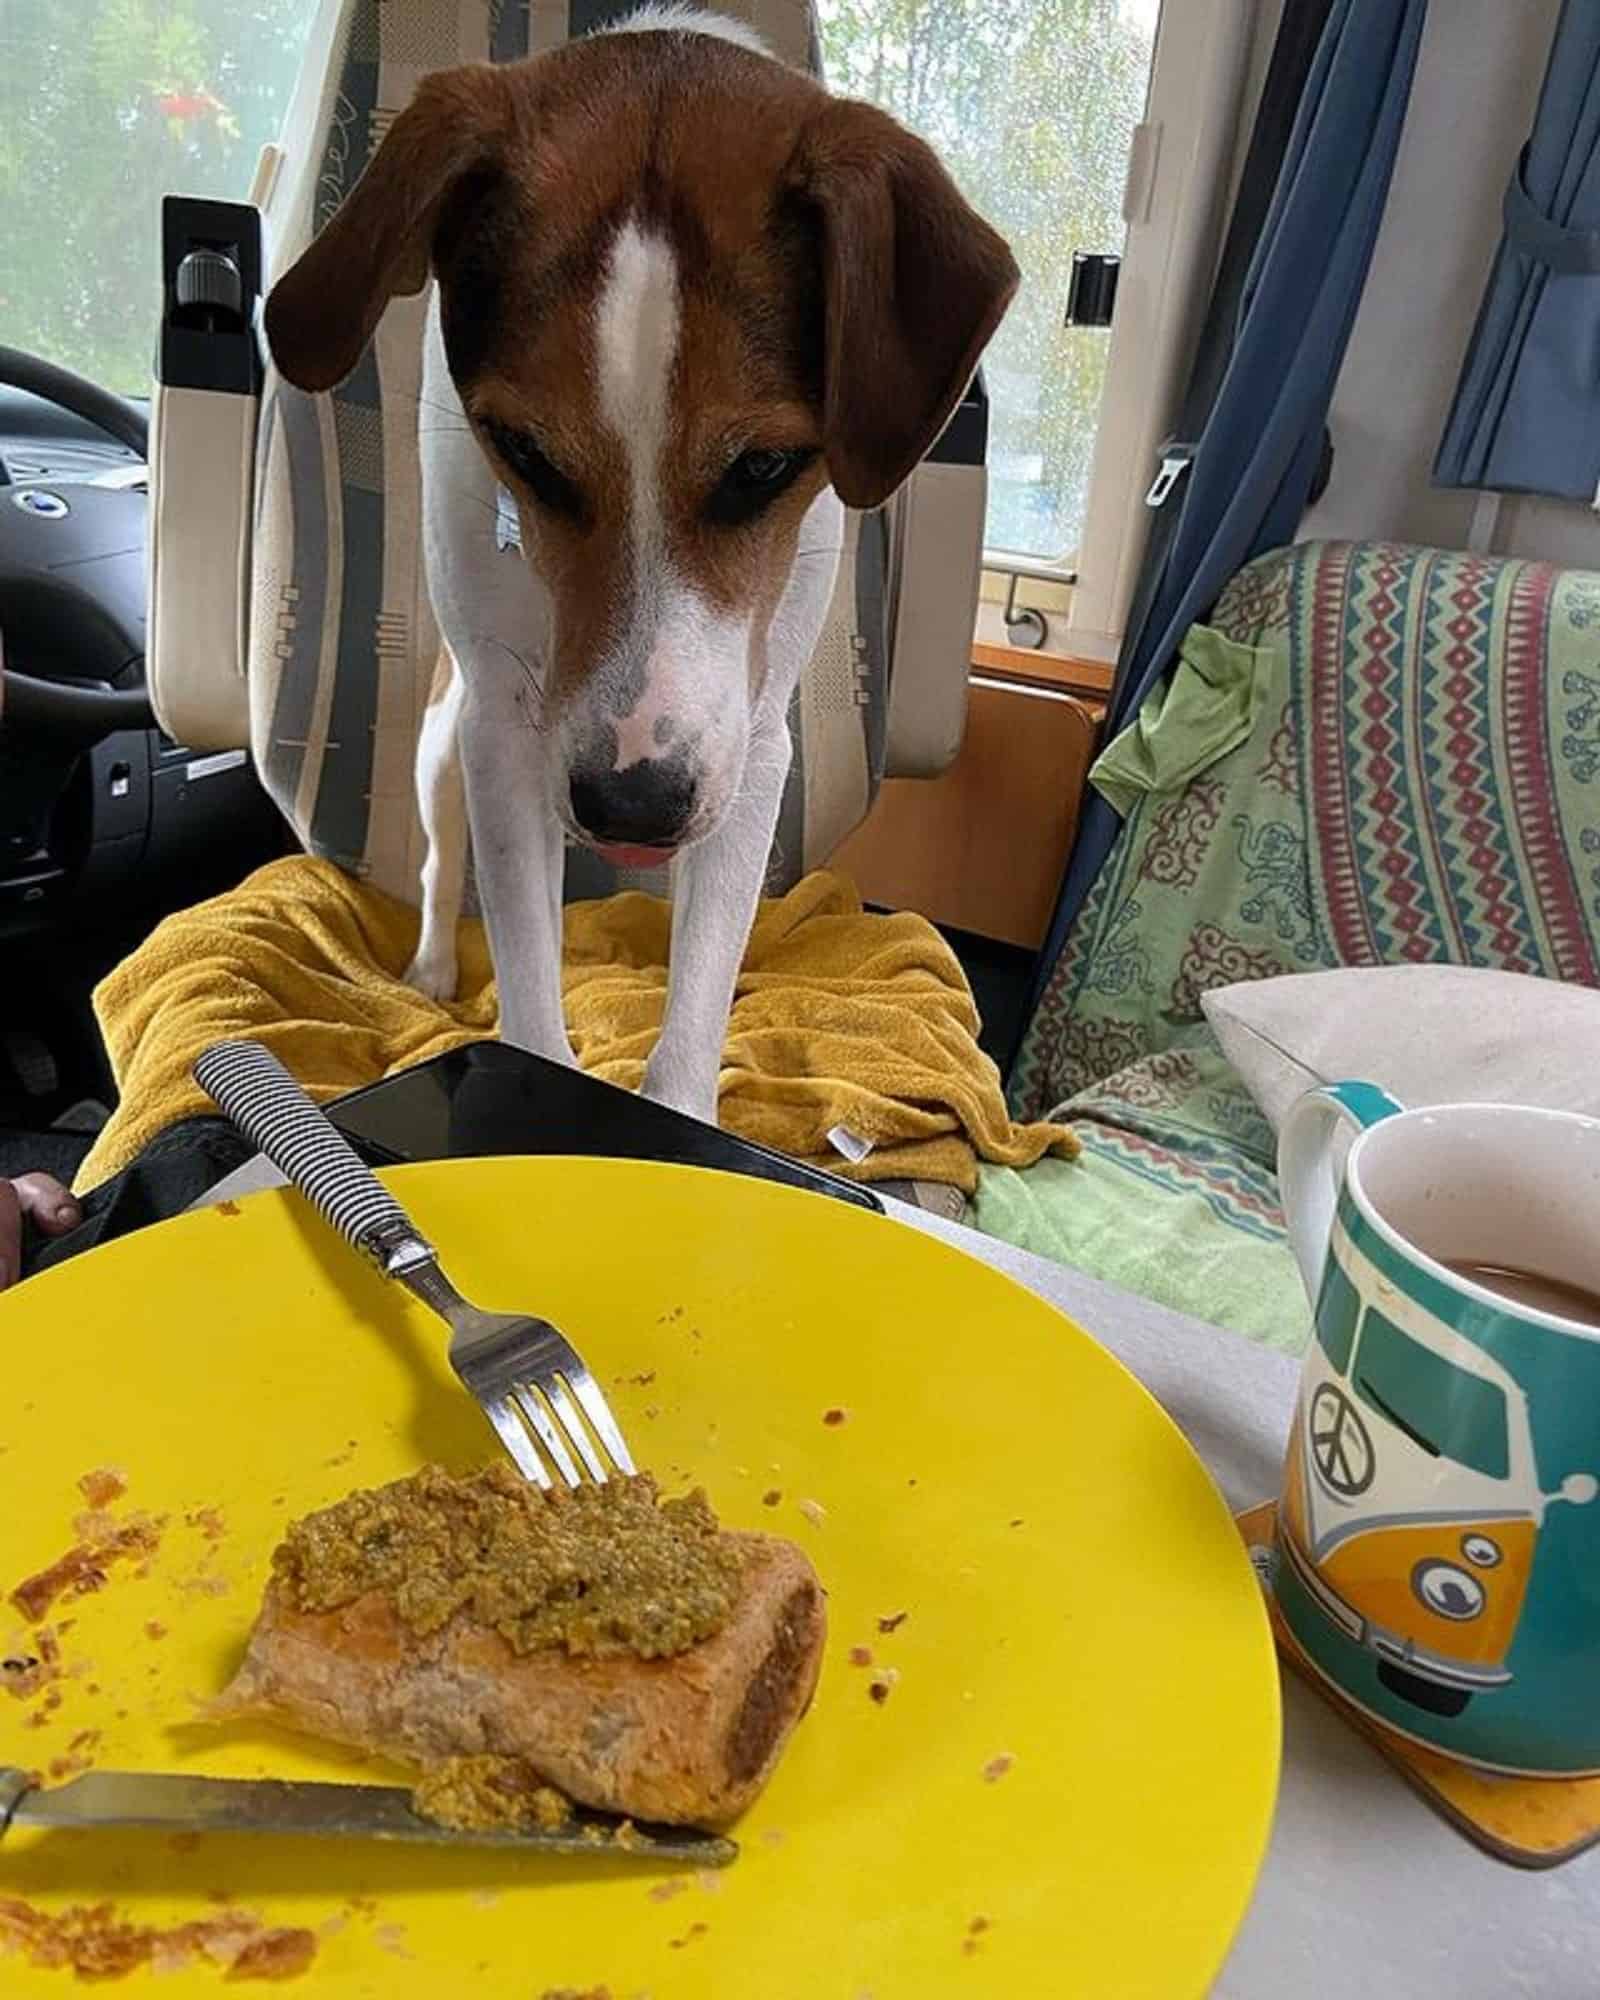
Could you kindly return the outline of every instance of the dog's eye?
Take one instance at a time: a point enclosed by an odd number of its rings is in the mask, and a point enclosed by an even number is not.
[[[711,494],[707,509],[709,519],[721,525],[736,525],[754,518],[785,490],[816,455],[810,451],[752,447],[732,462]]]
[[[578,486],[554,465],[531,434],[486,418],[482,427],[494,449],[514,475],[529,489],[540,504],[551,511],[576,521],[585,519],[586,509],[582,493]]]

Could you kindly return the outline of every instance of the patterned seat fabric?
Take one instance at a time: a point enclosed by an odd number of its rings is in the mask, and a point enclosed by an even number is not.
[[[1073,931],[1026,1037],[1011,1087],[1016,1116],[1066,1115],[1084,1140],[1088,1168],[1033,1169],[1023,1179],[985,1172],[976,1207],[979,1225],[1149,1289],[1171,1271],[1168,1301],[1292,1343],[1306,1323],[1277,1208],[1273,1135],[1222,1055],[1200,1011],[1201,993],[1229,982],[1331,967],[1413,963],[1471,964],[1600,985],[1600,575],[1384,543],[1310,544],[1270,553],[1237,575],[1216,608],[1212,626],[1240,649],[1235,670],[1250,681],[1248,732],[1180,784],[1141,795]],[[1228,1245],[1256,1287],[1253,1297],[1230,1291]],[[1197,1298],[1194,1271],[1211,1258],[1213,1290]]]

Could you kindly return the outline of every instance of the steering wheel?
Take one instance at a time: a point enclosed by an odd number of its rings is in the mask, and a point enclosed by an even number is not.
[[[22,673],[4,664],[3,635],[0,631],[0,725],[26,725],[83,748],[118,730],[151,728],[156,720],[146,690],[108,691]],[[98,427],[144,460],[148,449],[148,417],[137,405],[67,369],[17,349],[0,345],[0,386],[22,390]]]

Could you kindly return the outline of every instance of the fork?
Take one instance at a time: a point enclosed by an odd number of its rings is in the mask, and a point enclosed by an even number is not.
[[[236,1126],[352,1245],[436,1312],[451,1328],[449,1360],[457,1376],[480,1406],[522,1475],[548,1490],[553,1484],[546,1458],[569,1488],[582,1484],[579,1463],[597,1484],[608,1480],[605,1453],[618,1471],[631,1475],[635,1469],[622,1433],[595,1379],[572,1344],[550,1322],[530,1316],[488,1313],[467,1301],[447,1279],[434,1249],[403,1209],[275,1056],[258,1043],[240,1040],[212,1045],[194,1065],[194,1078]]]

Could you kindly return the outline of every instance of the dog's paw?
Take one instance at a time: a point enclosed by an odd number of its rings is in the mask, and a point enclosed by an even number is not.
[[[429,950],[420,950],[403,973],[403,982],[428,998],[440,1003],[452,1001],[457,997],[458,967],[454,953]]]

